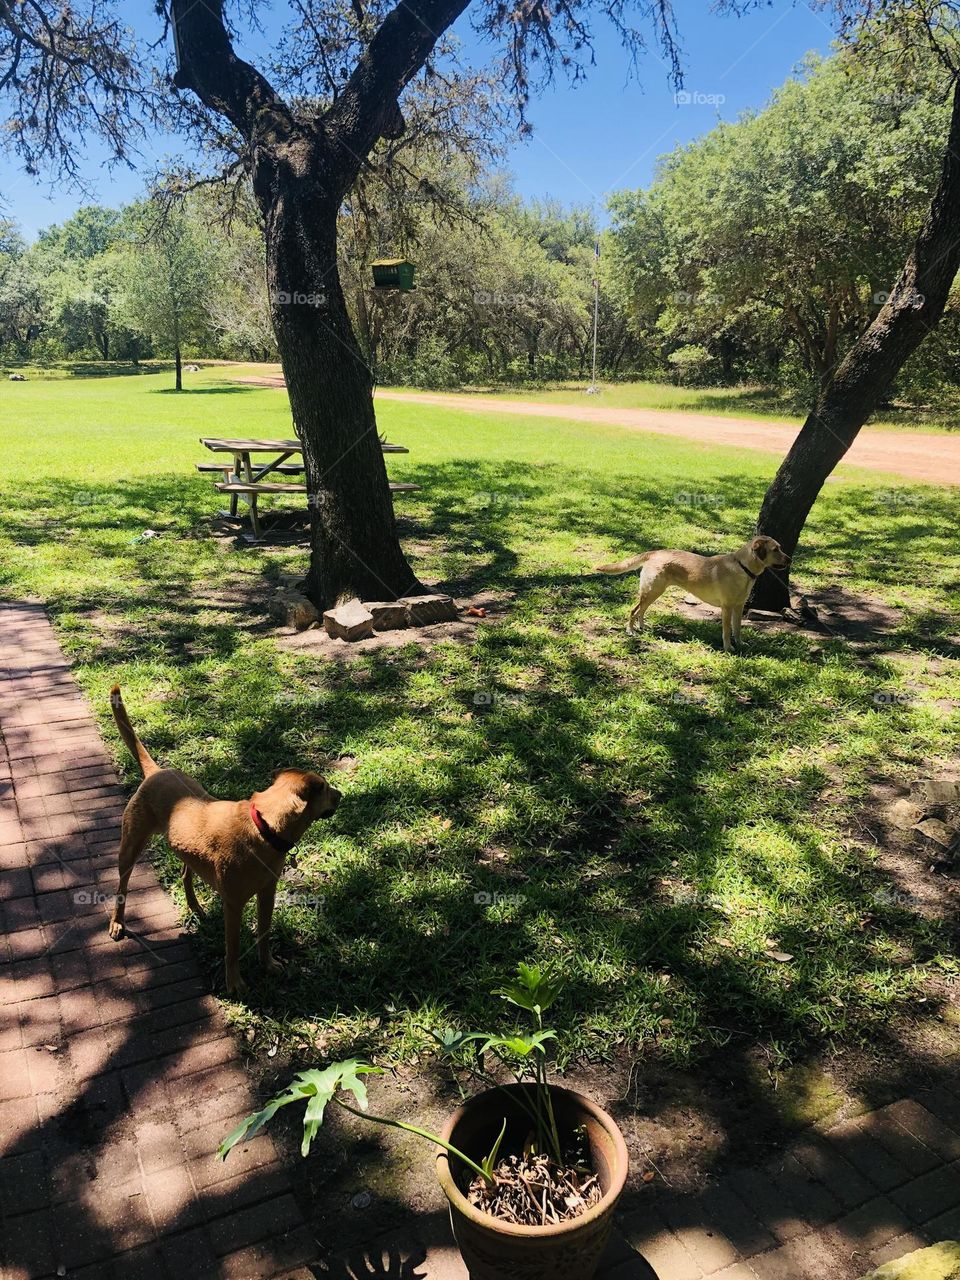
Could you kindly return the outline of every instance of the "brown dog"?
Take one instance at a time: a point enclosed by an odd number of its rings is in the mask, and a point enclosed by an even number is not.
[[[342,796],[316,773],[290,769],[279,770],[271,786],[243,801],[222,801],[210,796],[195,780],[177,770],[160,768],[135,735],[117,685],[110,692],[112,711],[122,739],[139,764],[145,779],[128,803],[123,816],[119,857],[119,888],[108,931],[115,940],[123,937],[126,890],[134,865],[151,837],[163,833],[184,862],[183,885],[189,907],[200,919],[204,916],[193,887],[194,872],[215,889],[222,899],[225,931],[226,987],[230,995],[244,989],[239,969],[240,926],[244,905],[257,895],[257,939],[260,962],[268,972],[277,973],[282,967],[271,957],[269,939],[277,883],[282,873],[285,857],[316,819],[332,816]]]
[[[681,586],[705,602],[721,609],[723,645],[727,653],[739,645],[743,610],[754,582],[767,568],[784,566],[790,562],[775,539],[763,535],[752,538],[735,553],[709,557],[678,550],[665,550],[646,552],[615,564],[596,566],[596,573],[622,574],[642,566],[639,599],[630,616],[627,626],[628,634],[633,635],[642,627],[646,610],[670,586]]]

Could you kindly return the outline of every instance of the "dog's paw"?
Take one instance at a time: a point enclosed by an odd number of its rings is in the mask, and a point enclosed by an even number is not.
[[[109,934],[112,939],[117,941],[123,938],[125,931],[124,922],[112,920],[109,925]]]

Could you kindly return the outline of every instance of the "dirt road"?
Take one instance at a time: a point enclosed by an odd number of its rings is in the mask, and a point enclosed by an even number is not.
[[[700,441],[705,443],[760,450],[783,457],[799,429],[791,424],[686,412],[619,408],[592,403],[562,404],[448,393],[376,391],[379,399],[427,404],[476,412],[550,417],[603,424]],[[856,466],[929,483],[960,485],[960,437],[937,433],[907,432],[864,427],[844,461]]]

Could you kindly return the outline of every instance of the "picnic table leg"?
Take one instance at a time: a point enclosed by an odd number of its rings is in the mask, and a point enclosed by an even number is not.
[[[258,493],[254,492],[249,495],[249,513],[251,526],[255,537],[259,540],[260,534],[257,506]],[[250,453],[246,452],[242,455],[246,481],[251,485],[255,483],[252,466]]]
[[[238,514],[238,495],[234,493],[230,495],[230,512],[231,518],[236,518]],[[237,480],[241,479],[240,472],[240,462],[239,455],[234,454],[233,473]]]

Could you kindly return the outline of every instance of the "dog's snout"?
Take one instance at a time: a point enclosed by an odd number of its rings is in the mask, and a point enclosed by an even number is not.
[[[328,794],[329,806],[323,816],[332,816],[339,805],[343,795],[333,787],[328,787]]]

